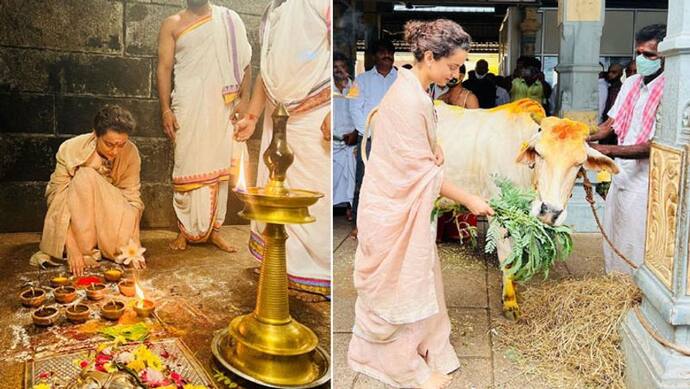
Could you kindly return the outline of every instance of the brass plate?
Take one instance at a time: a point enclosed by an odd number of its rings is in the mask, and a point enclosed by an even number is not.
[[[25,362],[25,389],[30,389],[39,382],[38,376],[45,372],[52,372],[51,381],[58,380],[66,385],[76,379],[80,372],[80,368],[74,365],[73,361],[85,359],[93,352],[98,343],[92,343],[77,351],[71,351],[63,353],[50,353],[46,355],[37,356],[34,360]],[[164,348],[176,362],[176,370],[193,384],[202,385],[216,389],[218,388],[207,372],[197,360],[187,346],[177,337],[150,341],[152,350],[158,350]],[[134,348],[141,343],[132,343],[130,348]]]
[[[221,347],[227,343],[229,337],[227,328],[217,331],[212,341],[212,352],[217,361],[234,374],[251,382],[259,384],[267,387],[283,389],[301,389],[312,388],[324,384],[330,380],[330,360],[328,354],[319,346],[315,349],[316,361],[322,372],[318,379],[306,385],[298,386],[280,386],[267,383],[250,376],[234,367],[230,362],[225,359]]]

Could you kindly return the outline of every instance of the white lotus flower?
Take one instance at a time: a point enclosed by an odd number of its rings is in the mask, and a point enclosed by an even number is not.
[[[142,247],[132,239],[130,239],[127,245],[120,248],[121,254],[117,256],[117,262],[126,265],[134,265],[138,263],[144,263],[145,261],[143,254],[147,249]]]

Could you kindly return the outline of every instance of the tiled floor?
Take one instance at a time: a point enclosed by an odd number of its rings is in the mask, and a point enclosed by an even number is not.
[[[509,350],[504,350],[495,345],[493,327],[497,321],[503,320],[500,298],[500,273],[495,259],[483,255],[480,250],[463,249],[456,244],[446,243],[439,246],[446,298],[452,325],[451,341],[461,361],[461,369],[454,374],[450,388],[545,388],[549,387],[537,377],[522,374],[510,360],[514,357]],[[354,372],[347,366],[346,355],[354,318],[353,308],[356,295],[352,281],[353,261],[357,242],[349,237],[350,225],[342,216],[334,216],[334,324],[334,388],[383,388],[387,386],[366,376]],[[560,263],[550,277],[577,276],[603,273],[603,261],[600,236],[596,234],[574,234],[574,252],[566,264]]]

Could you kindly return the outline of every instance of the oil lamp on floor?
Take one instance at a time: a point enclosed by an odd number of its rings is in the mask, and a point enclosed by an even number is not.
[[[256,307],[252,313],[234,318],[227,328],[217,333],[213,340],[212,351],[219,362],[234,373],[253,382],[272,387],[283,388],[307,388],[320,385],[328,381],[330,366],[326,352],[318,346],[318,338],[312,330],[292,318],[289,311],[285,242],[287,238],[285,224],[301,224],[314,222],[315,218],[309,214],[308,208],[324,195],[310,190],[288,189],[285,185],[286,171],[293,161],[294,156],[286,140],[286,126],[289,114],[281,103],[273,112],[273,135],[270,144],[263,157],[269,171],[269,183],[264,187],[245,187],[243,161],[240,162],[240,176],[235,192],[245,205],[239,216],[266,224],[262,234],[265,244],[265,249],[258,288]]]

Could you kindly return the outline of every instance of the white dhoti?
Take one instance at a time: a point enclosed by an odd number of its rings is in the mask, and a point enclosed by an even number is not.
[[[356,159],[354,153],[354,146],[348,146],[343,142],[333,141],[333,205],[345,203],[352,205],[355,187],[356,165]]]
[[[636,188],[624,188],[614,178],[607,195],[605,205],[605,214],[603,225],[605,231],[616,248],[629,259],[640,266],[644,259],[644,254],[646,230],[647,204],[648,193],[646,179],[639,183]],[[604,250],[605,268],[607,273],[616,272],[632,274],[633,269],[612,250],[608,243],[604,242]]]
[[[230,118],[245,69],[251,59],[251,50],[242,21],[237,14],[225,8],[214,6],[211,16],[198,20],[179,35],[176,42],[174,75],[175,79],[175,88],[172,95],[172,107],[180,127],[176,132],[175,157],[173,172],[174,196],[173,202],[180,230],[189,241],[202,241],[207,239],[213,229],[218,229],[224,222],[227,206],[228,188],[232,165],[246,146],[233,140],[233,128]]]
[[[308,113],[289,118],[287,126],[287,140],[294,153],[294,162],[287,171],[286,186],[293,189],[305,189],[323,193],[324,197],[318,200],[308,211],[316,219],[315,223],[286,225],[288,237],[286,244],[288,274],[291,282],[298,284],[302,288],[325,294],[328,292],[330,276],[331,236],[330,180],[326,179],[330,174],[330,143],[323,140],[319,128],[330,107],[325,106]],[[250,246],[251,251],[259,260],[263,260],[263,241],[261,235],[265,224],[253,222]],[[275,108],[269,104],[264,113],[264,123],[261,148],[262,152],[268,148],[273,134],[273,127],[270,116]],[[268,169],[261,158],[258,170],[257,186],[265,186],[269,178]]]
[[[261,150],[262,155],[269,145],[272,134],[271,115],[278,103],[285,104],[290,114],[287,124],[287,140],[294,153],[294,162],[287,171],[286,184],[289,188],[319,191],[325,195],[308,210],[316,219],[316,223],[287,226],[287,267],[289,279],[293,285],[306,290],[330,296],[331,214],[330,204],[331,192],[330,181],[331,169],[330,142],[324,141],[320,128],[330,108],[330,82],[332,70],[330,48],[330,2],[326,0],[286,0],[273,2],[264,15],[262,30],[261,74],[268,99],[265,111]],[[259,261],[263,259],[262,223],[252,223],[252,233],[249,246],[252,253]],[[258,166],[257,186],[266,185],[269,171],[261,157]]]

